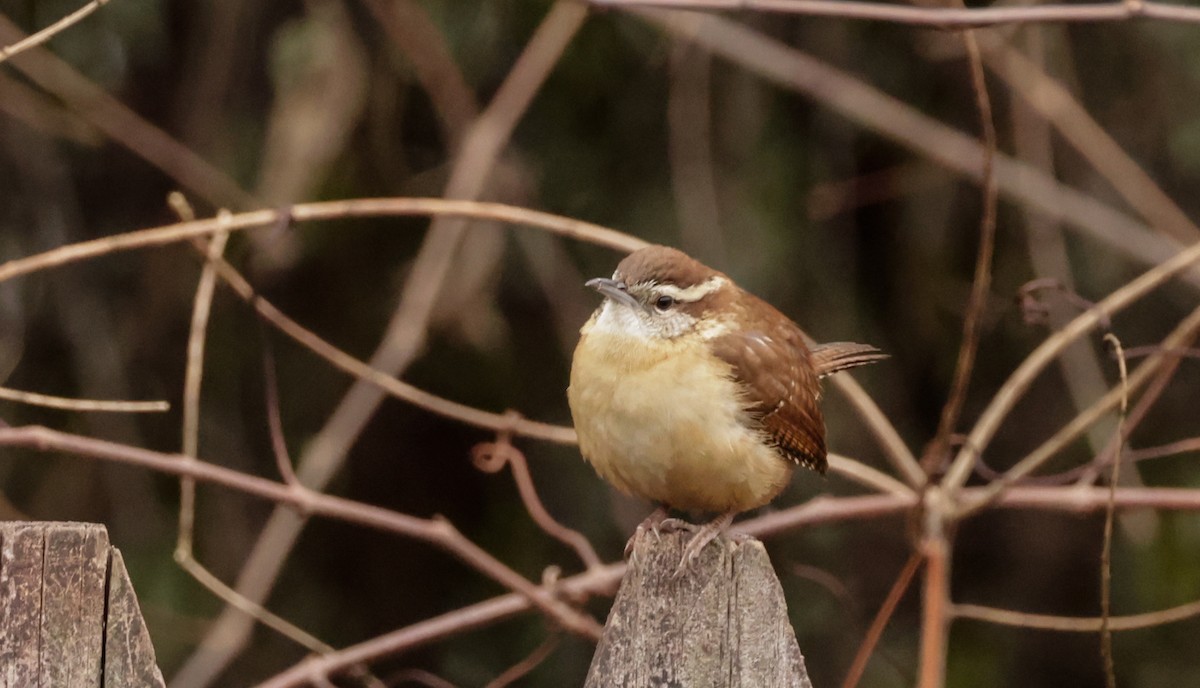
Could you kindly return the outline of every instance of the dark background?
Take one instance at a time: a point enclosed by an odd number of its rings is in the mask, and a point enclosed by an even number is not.
[[[483,197],[575,217],[681,247],[775,304],[819,340],[869,341],[893,355],[891,361],[855,373],[918,454],[934,433],[952,376],[975,258],[981,202],[978,187],[913,147],[691,45],[653,24],[618,11],[595,11],[565,51],[506,146]],[[202,214],[335,198],[442,195],[454,161],[453,135],[413,71],[413,42],[397,42],[380,21],[380,10],[424,14],[456,64],[470,100],[452,113],[464,122],[494,94],[551,4],[539,1],[307,2],[115,0],[46,46],[74,70],[227,175],[245,196],[179,183],[98,123],[105,115],[58,77],[41,80],[19,69],[20,57],[0,67],[0,259],[17,258],[73,242],[174,222],[165,195],[180,188]],[[200,262],[189,246],[177,245],[102,258],[0,284],[0,376],[5,386],[67,396],[170,400],[172,413],[133,417],[51,411],[2,402],[0,416],[8,425],[38,424],[169,452],[180,451],[179,410],[189,318]],[[619,254],[523,228],[472,231],[445,289],[427,343],[403,379],[446,397],[493,411],[515,408],[531,418],[569,424],[565,390],[575,333],[598,299],[581,282],[611,272]],[[1132,20],[1123,23],[991,29],[983,32],[1045,55],[1046,68],[1188,216],[1196,217],[1200,179],[1200,27]],[[5,449],[0,455],[4,518],[101,521],[124,553],[165,674],[170,678],[185,661],[222,605],[172,562],[179,493],[175,479],[125,467]],[[510,477],[475,471],[468,450],[490,435],[388,399],[365,427],[328,491],[419,516],[444,515],[474,541],[535,581],[548,564],[581,570],[572,552],[543,535],[525,514]],[[313,520],[290,557],[267,606],[338,648],[503,592],[443,553],[413,542],[335,522]],[[233,235],[228,255],[282,311],[363,360],[376,348],[429,222],[411,218],[323,222]],[[247,307],[219,286],[209,330],[202,408],[201,459],[274,478],[263,397],[264,337],[276,351],[285,435],[297,458],[353,381],[259,323]],[[840,683],[865,629],[911,549],[903,518],[809,528],[768,543],[815,686]],[[971,519],[956,534],[953,599],[1051,614],[1098,615],[1102,517],[1004,510]],[[974,136],[979,119],[958,34],[896,25],[747,13],[727,16],[834,66],[933,118]],[[949,686],[1095,686],[1103,683],[1097,636],[1027,631],[960,620],[951,628]],[[1160,609],[1200,597],[1200,521],[1190,514],[1144,512],[1119,521],[1113,560],[1115,613]],[[1031,224],[1047,218],[1002,195],[994,272],[979,357],[959,431],[965,431],[998,386],[1048,332],[1025,323],[1013,296],[1040,272],[1031,264]],[[542,497],[556,519],[587,534],[605,560],[615,560],[644,508],[615,497],[571,448],[521,440]],[[376,673],[420,667],[462,686],[483,685],[539,645],[547,623],[530,615],[383,661]],[[1116,666],[1121,685],[1141,688],[1200,684],[1194,620],[1116,636]],[[223,489],[200,488],[196,556],[222,580],[233,581],[271,506]],[[1012,464],[1076,414],[1060,368],[1051,367],[1004,425],[985,458],[997,470]],[[1096,301],[1148,267],[1069,222],[1044,230],[1062,241],[1079,294]],[[1135,448],[1195,437],[1200,373],[1191,359],[1131,440]],[[1115,319],[1125,347],[1156,343],[1197,303],[1195,286],[1176,281]],[[901,605],[862,686],[911,686],[915,674],[919,609],[915,591]],[[1058,133],[1048,133],[1036,150],[1065,184],[1133,217],[1119,189]],[[262,628],[216,685],[250,685],[301,659],[306,651]],[[887,470],[883,456],[845,402],[832,392],[826,404],[831,449]],[[520,685],[580,685],[593,647],[569,638]],[[1039,118],[1019,115],[1023,97],[989,72],[1002,153],[1016,150],[1016,132],[1044,126]],[[1148,485],[1200,486],[1194,451],[1128,468]],[[0,0],[2,13],[28,33],[77,8],[78,2]],[[820,492],[858,493],[845,479],[802,475],[775,504],[790,507]],[[1093,449],[1081,439],[1050,466],[1060,471],[1091,459]],[[1085,346],[1114,385],[1117,369],[1095,336]],[[122,136],[145,143],[150,135],[133,125]]]

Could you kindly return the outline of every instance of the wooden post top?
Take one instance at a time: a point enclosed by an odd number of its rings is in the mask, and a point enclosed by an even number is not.
[[[585,688],[612,688],[630,686],[655,686],[685,688],[812,688],[788,615],[782,589],[762,544],[756,540],[734,542],[721,537],[708,545],[685,574],[673,579],[690,532],[677,532],[660,535],[646,534],[639,537],[587,677]]]
[[[83,688],[139,688],[165,685],[119,550],[110,545],[105,527],[89,523],[0,521],[0,688],[20,688],[28,686],[67,686]]]

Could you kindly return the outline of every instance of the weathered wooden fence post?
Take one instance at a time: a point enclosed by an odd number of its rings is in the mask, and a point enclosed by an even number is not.
[[[663,534],[659,540],[645,535],[635,543],[634,551],[588,673],[585,688],[643,687],[682,688],[811,688],[805,665],[788,618],[782,589],[761,543],[754,540],[737,543],[720,538],[705,548],[691,569],[676,580],[672,578],[690,533]]]
[[[23,688],[29,686],[61,686],[73,688],[143,688],[165,685],[119,550],[110,545],[105,527],[95,524],[63,522],[0,522],[0,688]]]

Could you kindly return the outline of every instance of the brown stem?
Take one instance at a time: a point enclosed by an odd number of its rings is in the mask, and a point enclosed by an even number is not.
[[[884,3],[835,0],[590,0],[592,4],[603,7],[754,11],[877,21],[941,28],[966,28],[1013,24],[1059,22],[1118,22],[1143,17],[1181,22],[1200,23],[1200,8],[1146,0],[1138,2],[1112,2],[1072,5],[1062,4],[974,8],[910,7]]]
[[[943,536],[931,536],[921,542],[920,553],[926,564],[923,591],[920,661],[917,684],[919,688],[940,688],[944,685],[948,619],[949,579],[949,545]]]
[[[861,644],[842,684],[842,688],[855,688],[860,680],[884,630],[901,598],[908,588],[922,560],[920,554],[914,552],[905,564],[876,615]]]
[[[962,36],[968,55],[973,89],[975,94],[982,135],[982,156],[980,177],[983,189],[983,210],[980,218],[979,241],[972,287],[963,322],[963,332],[949,395],[942,410],[937,431],[922,460],[922,465],[927,475],[934,475],[942,470],[951,436],[955,431],[965,401],[978,348],[984,312],[992,279],[992,266],[995,244],[997,201],[997,189],[994,165],[997,143],[991,100],[988,94],[982,59],[975,31],[967,30]]]

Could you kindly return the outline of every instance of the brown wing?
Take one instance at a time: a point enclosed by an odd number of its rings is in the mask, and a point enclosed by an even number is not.
[[[827,467],[823,417],[819,405],[819,380],[802,334],[798,327],[780,315],[778,319],[763,319],[738,332],[724,335],[712,340],[715,354],[732,367],[735,380],[742,385],[750,403],[750,414],[784,456],[802,466],[824,474]]]

